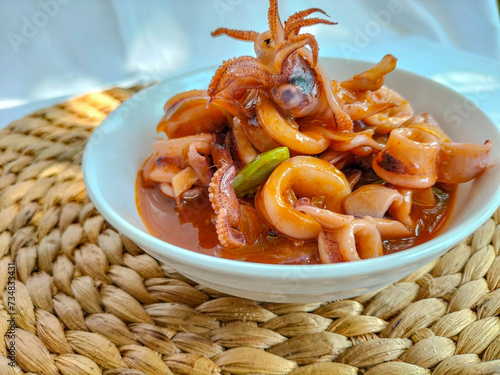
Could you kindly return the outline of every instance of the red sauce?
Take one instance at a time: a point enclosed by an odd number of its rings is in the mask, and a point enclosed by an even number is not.
[[[208,194],[195,198],[182,205],[182,209],[176,209],[176,201],[167,197],[160,191],[158,184],[145,181],[140,171],[137,178],[136,187],[136,201],[139,213],[146,227],[153,236],[175,245],[181,247],[211,255],[220,256],[219,243],[212,220],[214,213],[208,198]]]
[[[456,196],[456,185],[438,185],[439,191],[443,195],[443,199],[434,207],[425,207],[413,205],[410,216],[417,224],[415,232],[418,235],[396,240],[384,240],[383,245],[385,254],[389,254],[415,246],[426,242],[436,237],[445,227],[451,215]]]
[[[177,209],[175,201],[162,194],[157,184],[145,181],[140,171],[138,175],[136,185],[136,201],[139,213],[146,227],[152,235],[174,245],[205,254],[225,258],[259,263],[280,264],[316,264],[320,262],[317,256],[317,241],[294,241],[285,236],[280,236],[269,235],[269,227],[264,225],[260,238],[254,244],[246,245],[236,249],[226,249],[219,245],[213,221],[215,216],[208,198],[208,193],[204,192],[195,198],[186,200]],[[416,232],[419,235],[397,240],[387,240],[383,242],[385,254],[396,252],[425,242],[437,236],[444,227],[450,216],[455,196],[455,187],[439,186],[443,198],[436,207],[428,208],[414,205],[410,217],[418,223]]]

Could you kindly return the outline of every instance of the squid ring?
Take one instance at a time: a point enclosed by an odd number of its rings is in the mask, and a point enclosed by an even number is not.
[[[342,201],[351,191],[350,186],[343,173],[326,161],[310,156],[295,156],[280,164],[272,173],[260,191],[256,204],[258,209],[265,219],[279,231],[293,238],[305,240],[317,238],[321,229],[321,224],[315,219],[309,215],[294,209],[294,204],[298,197],[322,197],[325,208],[332,211],[342,213]]]
[[[348,261],[352,261],[380,256],[383,255],[382,243],[380,233],[374,224],[364,219],[356,219],[348,225],[341,229],[338,235],[338,239],[340,246],[340,251],[344,259]]]
[[[437,179],[437,165],[438,157],[441,147],[436,137],[420,129],[401,128],[392,130],[386,145],[384,149],[378,153],[373,162],[372,167],[376,174],[383,179],[395,185],[411,188],[426,188],[434,185]]]

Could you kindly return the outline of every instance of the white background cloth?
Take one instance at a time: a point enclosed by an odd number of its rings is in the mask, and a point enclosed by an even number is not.
[[[162,79],[202,67],[221,64],[222,60],[243,55],[253,55],[253,44],[221,36],[213,39],[209,33],[218,27],[266,31],[268,0],[0,0],[0,129],[12,121],[39,108],[53,104],[75,95],[112,86]],[[345,57],[376,62],[388,52],[398,57],[398,67],[423,75],[452,87],[477,104],[500,126],[500,37],[499,12],[496,0],[355,0],[343,1],[313,0],[309,1],[281,0],[279,6],[282,22],[296,11],[311,7],[323,8],[330,16],[330,20],[338,22],[337,26],[317,25],[304,30],[317,36],[321,56]]]

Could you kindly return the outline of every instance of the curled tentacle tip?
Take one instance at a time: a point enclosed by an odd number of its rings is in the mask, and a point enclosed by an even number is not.
[[[217,29],[213,31],[210,33],[212,37],[215,37],[225,34],[226,30],[227,31],[229,30],[225,28],[217,28]]]
[[[326,12],[323,10],[318,8],[314,8],[317,12],[322,13],[324,15],[328,17],[330,17],[330,15]]]
[[[216,220],[216,229],[218,236],[219,241],[222,246],[226,248],[234,248],[239,247],[245,244],[245,239],[243,234],[238,230],[232,227],[230,222],[229,213],[225,207],[221,207],[217,215]]]

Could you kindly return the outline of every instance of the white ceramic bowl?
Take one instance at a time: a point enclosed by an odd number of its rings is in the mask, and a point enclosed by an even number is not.
[[[156,136],[156,126],[163,114],[163,104],[173,95],[186,90],[206,88],[216,68],[212,67],[162,82],[143,91],[125,102],[108,117],[92,135],[88,143],[83,160],[84,180],[90,197],[101,214],[117,229],[158,260],[171,266],[186,277],[225,293],[256,300],[280,302],[311,302],[353,297],[383,287],[400,279],[440,256],[461,240],[472,233],[491,216],[500,202],[500,131],[484,113],[462,96],[446,87],[423,77],[404,71],[396,70],[387,76],[386,85],[400,93],[409,100],[415,112],[430,112],[453,141],[482,144],[488,138],[495,142],[490,158],[491,167],[477,180],[460,186],[453,214],[444,231],[436,238],[426,243],[398,253],[356,262],[326,265],[269,265],[223,259],[201,254],[172,245],[150,235],[138,215],[135,198],[135,183],[137,172],[151,152],[151,145]],[[343,80],[372,66],[365,62],[330,58],[320,60],[332,79]]]

